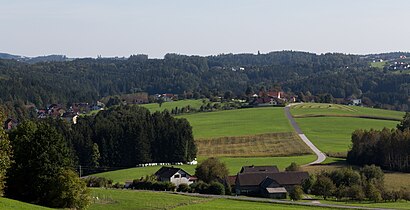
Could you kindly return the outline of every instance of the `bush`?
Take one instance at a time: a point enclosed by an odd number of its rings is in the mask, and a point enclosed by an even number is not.
[[[232,195],[232,189],[230,185],[229,184],[228,182],[225,187],[225,195]]]
[[[124,188],[124,184],[122,184],[118,182],[116,183],[111,187],[118,189],[123,189]]]
[[[195,183],[194,183],[190,185],[191,191],[189,192],[196,193],[206,194],[208,190],[209,186],[210,185],[202,181],[200,181]]]
[[[288,171],[301,171],[301,169],[299,165],[298,165],[294,162],[292,162],[288,167],[287,166],[285,170]]]
[[[211,182],[209,187],[208,190],[208,194],[220,195],[224,195],[225,193],[225,189],[224,185],[218,182]]]
[[[301,200],[303,195],[303,191],[301,186],[298,185],[294,187],[289,194],[289,197],[293,200]]]
[[[180,184],[177,189],[178,192],[188,192],[190,190],[188,184],[182,183],[184,184]]]
[[[91,177],[93,176],[85,178],[85,181],[87,185],[87,187],[107,187],[107,188],[112,186],[113,181],[110,179],[109,179],[102,177]]]

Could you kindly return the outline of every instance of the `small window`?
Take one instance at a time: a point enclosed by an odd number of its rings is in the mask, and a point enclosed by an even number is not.
[[[180,176],[181,175],[178,174],[174,175],[174,178],[180,178]]]
[[[181,174],[181,177],[187,177],[187,175],[185,174]]]

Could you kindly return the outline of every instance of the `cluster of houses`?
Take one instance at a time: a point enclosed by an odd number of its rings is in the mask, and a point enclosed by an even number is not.
[[[279,91],[259,91],[259,93],[254,93],[250,98],[249,104],[255,106],[274,105],[282,105],[286,103],[287,102],[291,102],[291,103],[296,101],[296,97],[283,93],[285,92]]]
[[[65,107],[60,104],[54,104],[48,105],[46,109],[38,109],[37,112],[37,116],[39,119],[43,119],[49,117],[55,117],[55,118],[59,117],[75,124],[76,124],[79,114],[85,114],[89,113],[94,110],[103,110],[105,106],[104,103],[97,101],[97,103],[95,104],[90,105],[89,103],[72,103],[70,107],[68,109],[64,108]]]
[[[225,180],[220,180],[226,184],[230,185],[236,195],[241,195],[272,198],[281,199],[286,198],[288,193],[297,185],[301,185],[303,181],[309,178],[309,174],[307,172],[297,171],[286,171],[280,172],[276,166],[255,166],[243,166],[239,173],[235,176],[230,176]],[[183,183],[189,185],[199,180],[184,170],[180,168],[164,166],[157,171],[154,175],[156,176],[158,181],[164,181],[171,182],[178,186]]]
[[[410,63],[402,62],[396,62],[392,63],[390,66],[389,64],[388,70],[406,70],[410,69]]]

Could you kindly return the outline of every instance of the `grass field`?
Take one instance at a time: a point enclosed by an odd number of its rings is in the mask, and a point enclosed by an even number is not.
[[[386,64],[387,66],[387,62],[383,61],[384,62],[372,62],[370,63],[371,67],[383,69]]]
[[[233,210],[242,209],[246,210],[250,209],[255,210],[268,210],[275,209],[291,210],[314,209],[325,210],[330,208],[313,207],[296,205],[290,205],[269,203],[257,202],[241,201],[225,199],[214,199],[209,201],[191,205],[177,207],[175,210],[205,210],[209,209],[218,210]]]
[[[296,121],[308,138],[322,151],[326,153],[329,152],[347,152],[351,143],[351,135],[354,130],[359,129],[382,129],[385,127],[389,128],[393,128],[399,123],[395,121],[378,120],[368,119],[355,118],[339,117],[321,117],[319,118],[297,118]]]
[[[291,107],[291,112],[294,117],[300,117],[312,115],[329,115],[352,116],[371,116],[384,118],[392,118],[400,120],[404,117],[404,112],[372,108],[353,106],[349,106],[334,104],[305,103],[296,105]]]
[[[129,210],[142,209],[175,209],[182,210],[187,209],[191,210],[202,209],[219,209],[223,210],[244,209],[253,209],[257,210],[268,209],[282,209],[287,210],[310,209],[316,209],[319,207],[314,207],[302,206],[279,204],[243,201],[238,201],[226,199],[220,199],[196,197],[191,196],[179,195],[162,192],[140,191],[126,190],[91,189],[94,198],[98,197],[99,199],[93,199],[94,202],[89,209],[92,210],[98,210],[102,209],[106,210],[115,209]],[[318,208],[322,210],[327,208]]]
[[[178,116],[179,117],[186,118],[190,123],[193,128],[193,132],[195,139],[201,139],[231,136],[242,136],[260,134],[282,132],[294,132],[286,118],[282,107],[267,107],[265,108],[257,108],[241,109],[212,112],[206,112],[186,115]]]
[[[188,105],[192,107],[193,108],[199,109],[203,103],[203,100],[201,99],[197,99],[199,100],[182,100],[170,102],[164,102],[160,107],[158,103],[153,103],[141,105],[141,106],[146,108],[150,110],[150,112],[163,111],[167,109],[169,111],[170,111],[176,107],[180,108],[188,106]],[[209,101],[207,100],[206,100],[207,102]]]
[[[276,165],[282,170],[293,162],[303,165],[313,161],[316,159],[316,155],[302,155],[304,156],[280,157],[258,157],[248,158],[220,158],[220,160],[226,164],[231,175],[235,175],[240,170],[242,166],[249,165]],[[153,174],[162,166],[151,166],[147,167],[143,167],[126,169],[107,172],[97,174],[93,174],[93,176],[104,177],[114,180],[114,182],[124,182],[130,180],[137,179],[144,176]],[[185,165],[181,166],[175,166],[182,168],[188,172],[194,175],[196,165]],[[199,162],[203,161],[203,159],[199,159]]]
[[[351,143],[351,135],[354,130],[359,129],[381,129],[385,127],[389,128],[393,128],[398,124],[399,120],[403,118],[404,112],[386,110],[352,106],[348,106],[332,104],[305,103],[293,106],[292,106],[291,111],[292,115],[296,117],[295,119],[302,130],[313,143],[322,151],[328,153],[340,152],[342,153],[347,152]],[[398,120],[382,120],[348,117],[346,116],[370,116],[382,118],[393,118]],[[310,117],[313,115],[339,115],[339,117],[334,116],[328,117]]]
[[[88,210],[97,210],[101,209],[108,210],[115,210],[122,209],[120,210],[149,209],[172,209],[179,206],[183,205],[187,205],[194,204],[207,201],[209,199],[195,197],[185,196],[159,192],[143,191],[121,190],[97,189],[92,189],[92,196],[96,199],[93,199],[93,203]],[[98,197],[98,200],[95,198]]]
[[[302,142],[296,134],[292,132],[288,132],[286,133],[269,133],[250,136],[230,137],[223,137],[206,139],[202,139],[196,142],[198,149],[198,156],[203,157],[209,156],[210,157],[251,157],[274,156],[290,156],[307,154],[311,154],[312,152],[308,146]]]
[[[51,210],[51,208],[44,207],[27,203],[22,202],[14,200],[1,197],[0,198],[0,209],[3,210],[11,210],[15,209],[22,210]]]

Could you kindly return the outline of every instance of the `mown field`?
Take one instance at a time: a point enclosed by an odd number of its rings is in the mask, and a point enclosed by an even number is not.
[[[277,156],[291,156],[308,154],[312,154],[311,149],[299,139],[297,134],[290,132],[284,133],[272,133],[260,134],[249,136],[222,137],[216,138],[203,139],[196,141],[198,149],[198,156],[203,157],[250,157]]]
[[[177,116],[182,118],[186,118],[190,123],[193,128],[194,138],[200,140],[210,138],[230,136],[242,136],[260,134],[282,132],[291,132],[293,131],[287,119],[286,118],[282,107],[267,107],[263,108],[254,108],[230,110],[225,111],[205,112]]]
[[[44,207],[27,203],[22,202],[14,200],[1,197],[0,198],[0,209],[3,210],[43,210],[51,210],[51,208]]]
[[[347,152],[351,143],[351,135],[354,130],[359,129],[372,129],[394,128],[404,116],[404,112],[367,108],[361,107],[330,104],[319,104],[307,103],[293,106],[292,105],[291,112],[299,126],[309,139],[321,150],[326,153],[333,153],[338,152],[343,153]],[[357,118],[351,116],[366,116],[382,118],[393,118],[398,120],[383,120],[377,119]],[[316,117],[316,115],[326,115],[322,117]]]
[[[249,165],[277,165],[279,169],[283,170],[285,168],[291,164],[289,163],[295,162],[302,165],[314,161],[317,157],[314,155],[305,155],[301,156],[281,157],[247,157],[231,158],[223,157],[219,159],[226,164],[228,168],[230,175],[235,175],[240,170],[242,166]],[[150,166],[146,167],[139,167],[113,171],[94,174],[91,176],[104,177],[114,180],[114,182],[124,182],[128,180],[138,179],[147,175],[153,174],[162,166]],[[174,166],[182,168],[188,172],[194,175],[196,165],[184,165],[180,166]],[[199,158],[199,163],[205,159],[203,158]]]
[[[353,106],[349,106],[334,104],[305,103],[301,104],[295,105],[291,107],[291,112],[293,116],[297,118],[304,117],[309,117],[312,115],[321,115],[342,116],[340,117],[347,116],[349,117],[354,116],[364,116],[386,118],[390,118],[398,120],[398,121],[402,119],[404,115],[404,112],[372,108]]]
[[[129,210],[142,209],[176,209],[180,210],[189,209],[219,209],[223,210],[244,209],[254,209],[258,210],[267,209],[282,209],[286,210],[307,209],[319,209],[316,207],[301,206],[280,204],[267,203],[243,201],[239,201],[224,199],[206,198],[172,194],[163,192],[138,191],[126,190],[91,189],[94,198],[98,197],[98,199],[93,199],[94,202],[89,209],[92,210],[98,210],[102,209],[106,210],[115,209]],[[327,209],[325,208],[318,208],[321,209]]]

